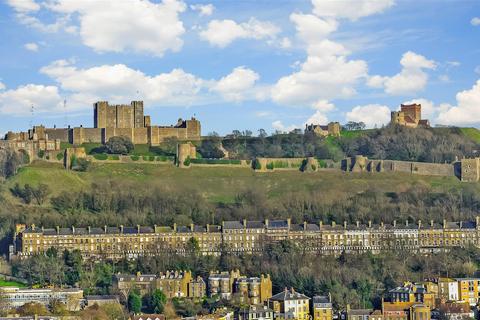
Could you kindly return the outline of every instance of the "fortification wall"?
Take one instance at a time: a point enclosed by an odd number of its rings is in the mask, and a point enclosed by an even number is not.
[[[133,143],[138,144],[148,144],[149,141],[148,136],[148,132],[147,128],[141,127],[135,127],[137,128],[133,128],[133,133],[132,131],[133,140],[132,138]]]
[[[368,172],[372,173],[379,172],[398,172],[422,175],[441,176],[459,176],[456,169],[457,163],[447,164],[429,163],[405,161],[387,160],[371,160],[363,156],[355,156],[357,157],[347,158],[342,161],[341,170],[355,172]]]
[[[67,128],[47,128],[46,127],[45,132],[48,136],[48,139],[55,140],[59,139],[60,141],[64,142],[68,142],[69,140],[69,129]]]
[[[254,160],[260,163],[261,168],[256,170],[263,171],[287,170],[299,170],[305,158],[269,158],[259,157]]]

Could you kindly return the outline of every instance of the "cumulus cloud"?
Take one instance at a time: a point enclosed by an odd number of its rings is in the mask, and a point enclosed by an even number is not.
[[[480,26],[480,19],[479,17],[475,17],[471,19],[471,25],[476,26]]]
[[[198,11],[200,16],[208,16],[212,15],[215,8],[212,4],[198,4],[194,5],[191,5],[190,8],[195,11]]]
[[[150,54],[156,56],[163,56],[166,51],[179,51],[184,43],[181,37],[185,32],[183,24],[178,15],[186,9],[186,5],[181,0],[164,0],[160,3],[156,3],[146,0],[136,0],[116,1],[112,0],[98,1],[83,1],[55,0],[45,3],[45,9],[55,14],[57,18],[53,24],[44,24],[34,13],[34,6],[28,1],[20,0],[16,1],[10,0],[11,4],[18,13],[17,18],[22,23],[45,32],[57,32],[61,30],[68,32],[78,32],[84,44],[98,52],[116,52],[131,51]],[[26,3],[21,6],[17,3]],[[74,23],[72,16],[76,19]]]
[[[428,59],[422,55],[409,51],[404,53],[400,62],[402,69],[399,73],[391,77],[385,76],[379,76],[377,75],[369,77],[367,84],[372,87],[377,88],[384,88],[385,92],[392,95],[397,95],[412,94],[420,91],[424,89],[428,80],[428,75],[425,71],[425,69],[436,69],[436,63],[432,60]]]
[[[395,0],[350,0],[334,1],[316,0],[312,0],[314,8],[313,13],[320,17],[343,18],[354,21],[360,18],[382,12],[395,4]]]
[[[108,100],[114,103],[123,103],[140,95],[148,106],[189,106],[226,101],[241,101],[247,99],[258,99],[258,93],[263,87],[255,85],[260,76],[252,70],[245,67],[237,67],[229,74],[217,80],[213,79],[203,79],[181,69],[175,69],[171,71],[154,75],[148,75],[139,70],[133,69],[123,64],[109,65],[102,65],[84,69],[76,67],[73,61],[59,60],[41,68],[40,72],[48,76],[56,82],[57,86],[46,86],[31,84],[12,90],[0,91],[0,113],[9,114],[14,114],[19,106],[17,114],[22,115],[28,112],[31,105],[35,104],[35,110],[42,112],[54,111],[62,105],[63,99],[67,98],[69,111],[80,111],[90,107],[93,102],[100,100]]]
[[[436,121],[438,123],[449,125],[471,125],[480,123],[480,114],[479,110],[480,104],[480,80],[478,80],[471,89],[459,92],[456,96],[456,106],[449,106],[442,108]]]
[[[289,126],[284,125],[282,121],[278,120],[277,120],[273,122],[272,123],[272,128],[279,131],[284,132],[289,132],[295,129],[299,128],[299,126],[293,125],[287,125]]]
[[[334,104],[326,100],[319,100],[313,104],[312,107],[313,108],[319,111],[324,112],[328,112],[334,110],[335,108]]]
[[[246,68],[242,66],[236,68],[228,75],[220,79],[211,89],[213,91],[218,93],[223,96],[226,101],[233,101],[237,102],[241,101],[245,99],[247,94],[254,88],[255,82],[259,79],[259,75],[251,69]]]
[[[37,52],[39,48],[39,46],[35,43],[26,43],[24,46],[24,48],[30,51]]]
[[[40,5],[33,0],[7,0],[7,4],[12,7],[15,11],[24,13],[29,12],[34,12],[39,10],[40,9]]]
[[[313,115],[309,117],[305,123],[305,124],[309,124],[326,125],[328,122],[328,117],[322,112],[318,110],[313,114]]]
[[[347,121],[364,122],[367,127],[381,126],[389,123],[390,119],[390,115],[391,111],[388,107],[384,105],[374,104],[368,104],[370,105],[358,106],[354,107],[350,112],[347,112],[346,117]]]
[[[0,80],[0,90],[4,90],[6,87]]]
[[[305,61],[297,63],[299,70],[282,77],[273,85],[271,94],[272,100],[279,104],[295,106],[313,106],[318,100],[330,100],[336,98],[345,98],[356,94],[356,86],[363,80],[368,79],[368,67],[366,61],[349,59],[350,52],[340,43],[330,40],[329,36],[339,28],[339,19],[346,18],[352,20],[381,12],[394,4],[392,0],[359,1],[355,0],[341,1],[319,1],[313,0],[313,13],[303,13],[295,12],[290,15],[290,19],[295,26],[296,36],[305,46],[307,56]]]
[[[277,26],[270,22],[262,21],[256,19],[252,17],[246,22],[242,23],[238,23],[233,20],[228,19],[222,20],[213,20],[209,22],[206,29],[202,30],[199,34],[201,39],[208,41],[211,45],[223,48],[227,46],[237,39],[251,39],[260,40],[264,39],[271,40],[276,38],[280,30]]]
[[[0,92],[0,113],[16,116],[25,116],[29,114],[33,105],[36,113],[43,113],[60,109],[62,105],[62,99],[56,86],[48,86],[32,84],[29,84],[24,86],[20,86],[16,89],[8,90]]]

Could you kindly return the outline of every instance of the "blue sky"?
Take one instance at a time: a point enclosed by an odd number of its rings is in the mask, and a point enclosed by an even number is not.
[[[169,125],[194,115],[202,121],[204,134],[214,131],[224,134],[236,129],[286,131],[312,123],[364,121],[370,128],[388,123],[389,113],[402,103],[415,101],[422,104],[424,117],[437,125],[480,126],[480,1],[326,0],[298,1],[239,1],[119,0],[115,1],[29,0],[8,0],[0,4],[0,133],[27,129],[30,124],[92,126],[92,104],[99,99],[128,104],[131,100],[143,99],[154,124]]]

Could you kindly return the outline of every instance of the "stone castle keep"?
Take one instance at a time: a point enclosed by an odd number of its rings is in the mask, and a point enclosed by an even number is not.
[[[53,141],[57,140],[77,145],[84,143],[106,143],[111,137],[118,136],[124,136],[129,137],[134,144],[144,144],[157,145],[161,143],[164,139],[172,137],[181,140],[199,140],[201,137],[201,123],[193,117],[189,120],[185,120],[179,119],[176,125],[170,126],[163,126],[151,125],[151,121],[150,116],[144,114],[144,108],[143,101],[132,101],[130,105],[110,105],[105,101],[101,101],[94,104],[94,128],[86,128],[82,126],[73,128],[46,128],[42,126],[36,126],[32,129],[37,140]],[[31,140],[32,134],[23,132],[16,133],[8,132],[5,137],[5,140],[16,141],[22,141]]]

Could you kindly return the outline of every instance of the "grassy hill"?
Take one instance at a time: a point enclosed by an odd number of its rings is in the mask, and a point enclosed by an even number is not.
[[[416,176],[405,174],[393,174],[389,173],[375,174],[366,173],[362,174],[346,173],[333,170],[327,170],[310,173],[304,173],[297,171],[280,171],[264,173],[257,173],[248,168],[204,167],[194,167],[187,169],[181,169],[169,164],[156,165],[128,164],[94,164],[88,172],[77,172],[64,170],[61,165],[38,161],[29,166],[22,168],[18,174],[11,179],[7,180],[6,187],[12,187],[15,183],[37,185],[41,183],[47,184],[51,190],[53,195],[58,195],[62,190],[78,191],[89,187],[93,182],[111,181],[127,182],[132,185],[154,188],[160,186],[183,192],[194,190],[199,192],[210,202],[231,202],[239,192],[252,188],[265,190],[268,196],[272,198],[280,197],[289,192],[314,191],[327,194],[339,191],[357,193],[367,189],[375,188],[387,192],[395,192],[414,184],[425,184],[433,187],[446,188],[456,188],[462,184],[455,178]]]

